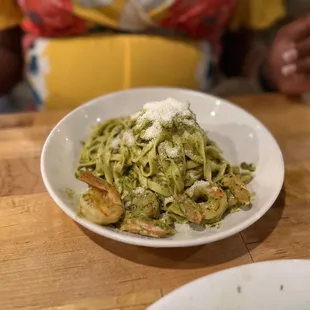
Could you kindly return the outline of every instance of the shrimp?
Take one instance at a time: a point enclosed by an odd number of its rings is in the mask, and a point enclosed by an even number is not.
[[[225,192],[216,184],[209,182],[202,181],[198,181],[191,187],[185,193],[190,197],[192,202],[194,203],[192,207],[200,208],[199,209],[201,213],[202,223],[207,222],[212,222],[217,219],[221,217],[228,207],[227,197]],[[189,208],[189,205],[185,206]]]
[[[249,191],[239,177],[235,175],[231,174],[231,175],[224,176],[221,182],[223,186],[228,188],[229,189],[231,193],[237,201],[239,203],[243,205],[247,205],[251,203],[251,195]]]
[[[134,215],[141,216],[139,217],[144,216],[148,218],[154,219],[158,218],[160,213],[159,204],[156,195],[152,192],[141,187],[136,189],[133,192],[132,203],[135,209],[132,213]]]
[[[96,188],[102,191],[107,192],[107,196],[111,201],[112,202],[116,204],[121,204],[121,200],[119,192],[117,191],[115,187],[111,185],[106,181],[101,179],[102,178],[97,177],[90,172],[88,171],[84,171],[80,176],[80,180],[88,184],[91,188]]]
[[[186,190],[185,194],[175,197],[175,201],[168,206],[168,210],[173,213],[186,218],[190,222],[197,224],[212,223],[219,220],[228,207],[227,198],[226,193],[219,187],[215,184],[204,181],[197,181],[194,185]]]
[[[142,218],[134,217],[126,217],[120,227],[120,231],[125,231],[141,235],[148,236],[156,238],[160,238],[164,237],[168,235],[173,235],[175,232],[173,228],[166,224],[158,220],[154,220],[146,218],[140,217]]]
[[[90,188],[87,192],[82,195],[80,199],[79,210],[79,214],[85,218],[95,223],[103,225],[107,225],[115,223],[119,221],[122,216],[124,212],[120,196],[116,189],[105,181],[95,176],[89,172],[83,172],[80,177],[81,180],[88,184]]]
[[[188,197],[185,195],[181,195],[176,197],[175,196],[175,201],[171,203],[168,207],[169,212],[185,218],[190,222],[198,224],[200,224],[202,220],[201,208],[193,201]]]

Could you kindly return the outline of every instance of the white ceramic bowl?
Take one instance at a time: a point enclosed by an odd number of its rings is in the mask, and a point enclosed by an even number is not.
[[[281,152],[275,140],[266,128],[256,119],[245,111],[225,100],[194,91],[171,88],[144,88],[119,92],[98,98],[81,106],[73,111],[57,124],[48,137],[42,151],[41,160],[41,172],[46,188],[58,206],[69,216],[83,226],[90,230],[106,237],[130,244],[154,247],[180,247],[193,246],[213,242],[233,235],[248,227],[262,217],[275,201],[282,187],[284,175],[284,166]],[[209,228],[202,232],[185,229],[179,232],[174,236],[162,239],[154,239],[122,232],[92,223],[76,216],[76,201],[69,198],[64,189],[68,188],[72,189],[77,193],[81,193],[88,189],[86,185],[75,178],[74,173],[81,147],[80,141],[84,140],[89,136],[92,126],[97,122],[102,122],[113,117],[129,115],[141,109],[145,102],[161,100],[171,97],[181,101],[187,101],[191,103],[191,108],[196,115],[199,123],[218,144],[222,149],[226,158],[234,164],[238,164],[243,161],[254,163],[257,167],[255,178],[249,187],[256,192],[256,197],[252,208],[248,211],[242,211],[229,215],[224,219],[220,228]]]
[[[222,271],[196,280],[176,290],[163,298],[147,309],[150,310],[223,310],[310,310],[310,260],[283,260],[246,265]]]

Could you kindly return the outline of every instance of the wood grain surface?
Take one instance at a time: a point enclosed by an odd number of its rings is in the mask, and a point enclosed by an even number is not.
[[[47,193],[41,179],[39,165],[40,153],[45,139],[52,128],[68,111],[56,111],[28,114],[0,116],[0,309],[49,309],[70,310],[74,309],[137,310],[143,309],[177,287],[197,278],[228,267],[259,261],[286,258],[310,258],[310,105],[278,95],[261,95],[231,98],[231,100],[252,113],[266,125],[275,136],[283,152],[286,166],[286,175],[284,187],[275,204],[263,218],[247,230],[226,240],[212,244],[189,249],[152,249],[136,247],[109,240],[85,230],[70,219],[55,205]]]

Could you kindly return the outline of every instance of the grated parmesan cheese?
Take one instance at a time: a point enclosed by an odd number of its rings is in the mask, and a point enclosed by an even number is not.
[[[166,152],[169,157],[172,158],[176,158],[178,155],[178,150],[177,148],[173,148],[169,146],[166,147]]]
[[[129,131],[124,132],[123,136],[123,140],[124,144],[125,145],[129,147],[133,146],[135,144],[135,140],[132,130],[127,130]]]
[[[219,188],[215,186],[213,187],[212,188],[213,191],[217,191]]]
[[[189,103],[180,102],[171,98],[162,101],[156,102],[150,102],[145,104],[143,108],[145,113],[137,119],[141,122],[146,119],[153,121],[157,121],[165,123],[171,122],[176,115],[182,116],[184,117],[193,115],[192,114],[189,109]]]
[[[185,235],[189,235],[193,232],[192,231],[191,227],[187,224],[185,224],[175,223],[175,229],[177,233],[178,234]]]
[[[147,140],[151,140],[156,137],[160,134],[162,130],[162,126],[161,125],[158,121],[154,121],[152,125],[146,130],[144,138]]]
[[[195,121],[191,119],[184,119],[183,122],[185,124],[192,127],[197,127],[197,125]]]
[[[162,142],[161,145],[163,147],[163,151],[166,153],[167,157],[172,158],[176,158],[179,154],[179,152],[177,148],[175,147],[170,146],[168,142],[167,144],[166,140],[165,142]]]
[[[187,191],[190,196],[193,196],[194,195],[194,191],[197,189],[204,188],[210,185],[211,184],[207,181],[201,180],[197,181],[187,190]]]
[[[142,187],[138,187],[134,189],[133,192],[135,194],[140,195],[138,194],[143,194],[145,191],[146,190]]]
[[[167,99],[162,101],[156,102],[150,102],[145,104],[143,108],[144,113],[137,116],[137,123],[140,124],[145,120],[151,121],[152,125],[146,130],[145,139],[150,140],[154,138],[159,135],[162,130],[162,125],[169,123],[177,116],[186,117],[193,115],[189,109],[189,103],[180,102],[171,98]]]
[[[118,136],[112,140],[111,144],[111,148],[114,149],[118,149],[120,144],[120,137]]]

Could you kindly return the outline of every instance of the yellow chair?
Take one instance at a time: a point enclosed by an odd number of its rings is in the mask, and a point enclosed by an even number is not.
[[[33,49],[29,50],[26,59],[28,65],[36,57],[37,65],[37,72],[28,71],[28,80],[43,102],[46,108],[74,107],[95,97],[119,90],[136,87],[153,86],[174,86],[197,89],[206,76],[199,77],[200,67],[205,67],[206,58],[198,44],[181,40],[173,40],[157,36],[129,35],[100,35],[65,39],[54,39],[48,40],[38,39]]]

